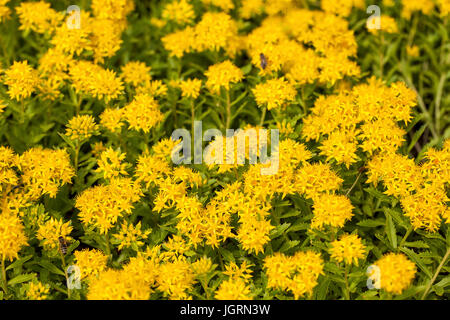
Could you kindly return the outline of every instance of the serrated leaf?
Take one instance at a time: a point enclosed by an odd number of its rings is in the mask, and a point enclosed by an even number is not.
[[[280,252],[284,252],[288,251],[288,250],[293,248],[299,244],[300,244],[300,241],[296,240],[292,240],[294,241],[289,241],[285,242],[279,250]]]
[[[431,279],[432,278],[432,274],[431,271],[427,268],[425,264],[421,259],[415,252],[410,249],[406,248],[400,248],[400,250],[410,257],[416,264],[427,276],[427,277]]]
[[[371,228],[375,227],[384,226],[385,225],[385,221],[377,220],[366,220],[368,219],[360,221],[356,224],[359,226],[366,227],[371,227]]]
[[[391,215],[387,215],[386,220],[386,233],[388,237],[389,241],[394,249],[398,248],[397,247],[397,239],[395,226],[392,219]]]
[[[290,223],[284,223],[280,225],[279,225],[274,229],[271,231],[270,235],[270,239],[274,239],[282,235],[291,225]]]
[[[44,260],[41,260],[38,264],[44,268],[55,274],[59,274],[60,275],[65,276],[65,273],[60,269],[48,261]]]
[[[5,268],[5,271],[7,271],[14,268],[19,266],[23,264],[32,258],[33,258],[34,255],[29,255],[17,260],[11,264],[9,266]]]
[[[13,285],[25,282],[32,280],[35,276],[34,274],[21,274],[8,281],[8,286]]]

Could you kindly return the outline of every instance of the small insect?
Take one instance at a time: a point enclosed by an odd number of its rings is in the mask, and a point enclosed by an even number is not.
[[[261,64],[260,64],[262,69],[265,70],[265,67],[266,69],[268,63],[266,58],[264,54],[262,53],[260,53],[260,60]]]
[[[60,250],[64,256],[67,252],[67,243],[64,237],[61,236],[57,239],[59,240]]]

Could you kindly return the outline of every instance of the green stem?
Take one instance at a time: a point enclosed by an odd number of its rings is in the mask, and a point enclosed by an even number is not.
[[[362,172],[360,172],[356,179],[351,187],[347,192],[345,196],[347,197],[356,185],[356,184],[361,176],[362,174]]]
[[[450,254],[450,248],[448,248],[446,253],[438,267],[433,277],[428,284],[424,293],[421,298],[421,300],[424,300],[426,297],[432,285],[436,279],[441,270]]]
[[[78,157],[79,159],[80,145],[77,141],[77,143],[75,151],[75,156],[74,163],[75,173],[77,173],[78,169],[79,162]]]
[[[350,293],[348,281],[348,267],[346,264],[345,266],[344,278],[345,280],[345,296],[346,300],[350,300]]]
[[[228,129],[230,129],[231,119],[231,110],[230,93],[228,89],[226,92],[226,125],[225,130]]]
[[[8,294],[7,283],[6,272],[5,265],[5,261],[3,256],[1,265],[2,271],[2,282],[3,290],[6,296]]]
[[[267,107],[263,107],[262,113],[260,121],[260,124],[258,125],[263,126],[266,114],[266,111]]]
[[[380,79],[384,78],[383,77],[383,69],[384,51],[384,35],[382,31],[379,31],[380,35],[380,49],[379,56],[380,54],[379,61],[380,75]]]
[[[398,247],[399,250],[404,244],[406,240],[410,234],[412,232],[413,228],[414,227],[410,226],[407,231],[405,235],[402,239]]]
[[[21,119],[20,123],[24,123],[25,121],[25,101],[26,100],[22,99],[21,104]]]
[[[59,250],[60,257],[61,259],[64,272],[66,280],[66,286],[68,282],[68,277],[66,265],[65,261],[64,256],[61,250]],[[68,286],[67,291],[68,299],[71,299],[71,291],[69,287]]]
[[[106,233],[104,239],[105,237],[106,248],[108,259],[109,260],[113,259],[112,258],[111,253],[111,249],[109,241],[108,233]]]

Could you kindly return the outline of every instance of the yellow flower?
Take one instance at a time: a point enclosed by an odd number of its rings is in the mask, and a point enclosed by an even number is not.
[[[413,12],[417,11],[421,11],[422,13],[426,15],[431,14],[434,8],[434,2],[431,0],[412,0],[408,1],[402,1],[402,16],[407,19],[410,19]]]
[[[293,101],[298,93],[293,86],[283,78],[278,79],[272,79],[265,82],[266,83],[259,84],[252,90],[257,102],[258,106],[267,105],[268,110],[275,108],[280,108],[285,106],[289,102]]]
[[[95,249],[85,249],[81,250],[74,251],[75,261],[75,265],[80,268],[81,276],[82,279],[95,277],[106,269],[107,265],[107,261],[108,257],[104,253],[99,250]]]
[[[30,300],[46,300],[48,297],[50,291],[50,287],[47,283],[45,285],[38,281],[34,281],[36,282],[30,282],[30,283],[26,285],[26,297]]]
[[[360,8],[364,9],[364,0],[322,0],[321,3],[321,8],[326,12],[328,12],[336,14],[340,16],[347,17],[349,16],[351,12],[353,7],[357,6]]]
[[[44,33],[47,31],[51,34],[63,19],[64,15],[50,8],[50,3],[43,1],[38,2],[22,2],[19,6],[15,8],[18,15],[21,24],[19,28],[21,30],[26,30],[30,29],[36,32],[40,33]]]
[[[450,11],[450,1],[448,0],[437,0],[437,3],[439,7],[440,11],[440,15],[443,17],[449,15]]]
[[[343,163],[348,169],[351,164],[356,162],[359,159],[356,153],[358,145],[357,141],[355,137],[355,132],[350,131],[348,132],[343,132],[338,130],[330,134],[326,140],[322,141],[322,146],[319,147],[321,154],[327,156],[327,161],[331,159],[335,159],[339,163]]]
[[[147,66],[144,62],[136,61],[130,61],[125,65],[121,67],[121,75],[126,83],[130,84],[134,86],[143,85],[149,83],[152,78],[150,74],[151,68]]]
[[[215,298],[218,300],[249,300],[253,299],[252,294],[250,288],[243,279],[239,278],[235,279],[232,278],[227,280],[222,281],[219,287],[215,293]]]
[[[409,286],[412,282],[415,276],[416,271],[416,267],[414,263],[407,259],[407,257],[403,254],[387,253],[374,264],[380,269],[380,287],[390,293],[399,294]]]
[[[67,125],[66,134],[71,140],[78,140],[82,142],[88,140],[92,135],[96,134],[98,130],[98,126],[95,122],[94,117],[87,115],[80,115],[82,116],[77,116],[71,119]]]
[[[234,5],[232,0],[202,0],[203,4],[206,6],[214,6],[219,8],[226,12],[228,12],[233,9],[234,9]]]
[[[0,214],[0,257],[2,261],[8,260],[12,261],[14,258],[18,258],[18,254],[22,247],[27,244],[27,238],[24,232],[24,228],[22,224],[20,219],[15,215],[4,212]]]
[[[374,26],[371,26],[368,31],[373,34],[377,34],[380,31],[388,33],[398,33],[398,29],[397,24],[394,18],[391,17],[386,15],[381,15],[380,18],[380,29],[378,29]]]
[[[90,95],[99,99],[104,99],[107,103],[111,100],[116,99],[121,94],[124,87],[120,77],[117,77],[115,71],[105,69],[98,65],[88,61],[81,61],[74,62],[70,67],[69,72],[72,83],[72,85],[78,93],[82,93]]]
[[[249,252],[253,252],[257,254],[264,251],[264,245],[270,241],[269,234],[276,226],[271,225],[270,221],[249,217],[249,218],[240,220],[241,223],[236,237],[242,245],[243,249]]]
[[[30,97],[33,92],[35,92],[39,82],[38,72],[30,66],[29,66],[27,60],[20,62],[15,61],[12,66],[7,69],[4,73],[3,79],[3,83],[8,86],[8,94],[11,99],[21,100]]]
[[[160,265],[157,279],[158,289],[164,293],[164,295],[169,297],[169,299],[180,300],[186,300],[190,298],[187,292],[189,290],[192,288],[195,282],[195,274],[192,269],[189,263],[183,259],[178,259],[172,262],[167,262]]]
[[[11,13],[11,9],[6,5],[9,1],[10,0],[0,0],[0,22],[4,22],[10,18]]]
[[[207,274],[212,270],[213,266],[211,259],[205,256],[192,263],[191,265],[192,269],[198,277],[199,276],[203,276]]]
[[[361,239],[357,235],[353,234],[345,234],[338,240],[333,241],[330,248],[331,258],[332,258],[339,262],[343,261],[347,264],[353,264],[358,265],[358,260],[363,258],[365,253],[366,247],[362,243]]]
[[[129,163],[122,163],[126,156],[126,154],[119,151],[115,151],[113,148],[109,148],[100,154],[100,158],[97,161],[99,167],[94,171],[98,172],[102,172],[104,179],[110,179],[119,177],[122,175],[124,176],[129,174],[125,171]]]
[[[235,263],[234,262],[230,262],[229,264],[225,266],[225,271],[223,271],[223,274],[228,276],[232,279],[242,279],[246,281],[247,283],[251,278],[251,273],[253,272],[250,268],[250,264],[249,266],[245,260],[241,265],[240,267]]]
[[[27,191],[27,194],[31,199],[36,200],[44,194],[48,194],[51,198],[55,198],[59,187],[60,187],[67,183],[71,183],[71,180],[75,173],[73,168],[72,168],[69,156],[66,150],[58,150],[44,149],[40,147],[36,147],[28,150],[21,155],[19,161],[22,174],[22,181]]]
[[[144,182],[147,188],[149,188],[151,184],[154,184],[163,179],[172,172],[167,161],[162,159],[158,156],[154,156],[147,154],[143,154],[139,156],[137,161],[136,170],[135,177],[136,175],[136,183]]]
[[[406,49],[407,55],[411,57],[419,57],[420,53],[420,48],[417,46],[407,46]]]
[[[98,185],[85,190],[76,198],[75,207],[80,210],[79,217],[82,223],[87,227],[92,226],[98,229],[101,234],[106,234],[116,223],[119,218],[125,215],[130,215],[133,207],[133,203],[137,202],[142,195],[141,191],[136,184],[127,178],[111,179],[110,185]]]
[[[119,243],[118,249],[121,250],[124,248],[128,248],[130,247],[137,251],[140,249],[138,248],[144,245],[143,240],[147,239],[148,235],[150,234],[151,230],[141,231],[141,221],[134,226],[126,221],[124,221],[121,226],[119,232],[113,235],[114,243]]]
[[[242,6],[240,9],[240,16],[245,19],[249,19],[253,16],[261,14],[263,12],[264,4],[263,0],[247,0],[242,2]]]
[[[287,256],[278,252],[271,256],[264,257],[264,266],[268,278],[268,282],[267,286],[270,288],[280,289],[286,291],[290,291],[294,294],[294,298],[298,299],[306,294],[311,295],[314,288],[318,283],[318,277],[323,274],[324,262],[319,253],[316,253],[312,251],[299,251],[293,256]]]
[[[145,133],[150,132],[150,129],[154,127],[164,119],[164,115],[160,112],[158,103],[150,96],[146,94],[140,94],[135,97],[133,101],[126,106],[123,110],[123,118],[129,123],[129,127],[136,130],[141,130]]]
[[[120,132],[121,127],[125,124],[122,121],[123,113],[123,109],[115,108],[106,108],[100,116],[100,124],[107,129],[112,132]]]
[[[242,72],[239,68],[232,64],[232,62],[228,60],[224,61],[224,62],[210,66],[206,72],[204,73],[207,78],[206,86],[214,93],[220,93],[220,88],[223,87],[228,91],[230,87],[230,83],[236,83],[241,81],[244,77]]]
[[[174,56],[180,58],[186,53],[190,52],[192,49],[196,40],[195,39],[194,29],[191,27],[187,27],[182,30],[176,31],[165,36],[161,39],[163,43],[164,48],[169,52],[170,56]]]
[[[195,17],[195,13],[192,5],[185,0],[176,0],[171,3],[167,4],[164,8],[162,13],[162,17],[167,20],[171,20],[176,22],[180,24],[184,24],[192,22]]]
[[[124,270],[120,270],[108,269],[108,270],[100,272],[98,276],[90,278],[89,289],[87,296],[87,300],[148,300],[150,296],[151,290],[149,286],[142,279],[141,275],[130,273]]]
[[[229,15],[223,12],[206,12],[202,17],[199,23],[195,26],[194,31],[195,35],[194,36],[195,41],[192,42],[192,47],[199,51],[211,50],[216,51],[226,47],[229,42],[232,38],[237,36],[237,24]]]
[[[306,194],[307,197],[313,199],[322,196],[322,193],[327,192],[331,192],[337,190],[341,187],[343,180],[337,174],[333,172],[328,164],[320,163],[316,163],[312,164],[307,164],[298,170],[295,177],[295,190],[301,194]]]
[[[185,97],[195,99],[199,96],[202,85],[202,81],[199,79],[186,79],[188,80],[178,82],[178,85],[180,88],[182,92],[182,97]]]
[[[98,158],[102,152],[106,150],[106,148],[103,144],[102,142],[96,142],[90,147],[92,147],[92,151],[91,152],[93,153],[94,157]]]
[[[69,236],[73,229],[70,221],[64,223],[63,219],[56,219],[52,217],[47,221],[43,224],[39,226],[36,237],[39,240],[41,240],[41,245],[47,250],[52,250],[59,249],[60,244],[59,243],[59,237],[63,237],[66,241],[70,241],[72,238]]]
[[[316,229],[322,229],[324,225],[329,225],[333,227],[338,227],[342,228],[347,220],[351,219],[353,215],[352,211],[353,207],[350,201],[347,197],[341,195],[327,194],[323,194],[318,196],[314,199],[313,214],[313,218],[311,222],[311,228]]]

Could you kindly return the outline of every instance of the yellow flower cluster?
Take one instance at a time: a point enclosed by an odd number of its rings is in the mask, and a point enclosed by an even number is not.
[[[322,140],[321,153],[331,159],[344,164],[348,167],[359,159],[357,152],[358,145],[363,151],[373,154],[377,152],[390,153],[395,153],[404,141],[405,132],[396,122],[402,122],[406,124],[411,120],[411,109],[416,105],[416,93],[400,82],[392,84],[391,87],[386,87],[381,80],[372,77],[367,84],[362,84],[355,87],[350,91],[345,91],[333,96],[321,97],[317,99],[310,115],[305,118],[302,133],[307,140]]]
[[[294,100],[297,94],[297,92],[293,86],[288,82],[282,78],[276,79],[267,80],[267,82],[259,84],[253,89],[256,101],[260,107],[267,104],[268,110],[279,107],[284,107],[286,103]]]
[[[425,162],[420,166],[416,165],[413,159],[397,154],[376,155],[368,164],[369,172],[369,177],[368,182],[372,182],[376,185],[381,180],[386,189],[385,193],[399,198],[405,214],[409,218],[414,229],[424,228],[431,232],[435,232],[439,227],[443,218],[449,223],[449,210],[447,204],[450,200],[447,195],[445,185],[450,180],[450,140],[446,140],[443,150],[436,150],[432,148],[425,153]]]
[[[26,285],[26,295],[29,300],[45,300],[47,299],[50,292],[50,287],[48,284],[44,284],[38,281],[34,282],[30,282],[30,283]]]
[[[85,227],[94,227],[102,234],[106,234],[116,223],[118,219],[125,215],[130,214],[134,203],[140,199],[141,195],[141,191],[136,184],[129,178],[110,179],[110,185],[100,185],[92,187],[86,190],[77,197],[75,207],[80,210],[79,217]]]
[[[28,98],[34,93],[38,85],[39,79],[38,72],[30,66],[29,66],[27,61],[23,61],[21,62],[14,62],[14,64],[4,72],[4,75],[2,79],[3,83],[8,86],[8,94],[12,99],[21,100]]]
[[[305,294],[311,295],[314,287],[317,285],[318,277],[323,274],[324,262],[320,255],[312,251],[300,251],[291,256],[287,256],[281,253],[276,253],[271,256],[267,256],[264,260],[264,265],[268,279],[267,287],[291,291],[296,299],[302,298]]]
[[[14,258],[18,258],[18,254],[22,247],[27,244],[27,238],[24,231],[24,227],[22,223],[20,218],[14,214],[10,214],[3,211],[0,215],[0,257],[3,263],[6,260],[13,260]]]
[[[358,265],[360,259],[364,258],[366,248],[363,244],[360,238],[355,234],[345,234],[338,240],[333,241],[331,244],[330,253],[332,258],[339,262],[343,262],[343,261],[347,264],[353,264]]]
[[[72,140],[77,140],[81,142],[87,140],[94,134],[98,131],[98,126],[95,122],[94,117],[86,115],[77,116],[69,120],[66,131],[66,135]]]
[[[416,273],[416,267],[414,263],[407,259],[407,257],[403,254],[388,253],[378,260],[375,264],[380,270],[380,287],[390,293],[399,294],[409,286],[414,278]]]
[[[243,78],[243,72],[230,61],[228,60],[223,62],[209,67],[205,74],[207,78],[206,87],[215,93],[220,93],[220,88],[223,87],[227,90],[231,89],[230,88],[230,84],[240,82]]]
[[[101,251],[96,249],[85,249],[81,250],[74,251],[75,260],[76,264],[80,269],[81,275],[81,279],[96,277],[99,273],[105,270],[107,266],[107,261],[108,257]]]
[[[134,100],[125,107],[123,111],[123,118],[128,122],[130,129],[141,130],[145,133],[148,133],[154,127],[164,119],[164,115],[160,112],[158,102],[149,95],[147,94],[140,94],[135,96]]]
[[[40,225],[36,235],[36,238],[41,241],[42,246],[47,250],[51,251],[52,250],[59,249],[59,238],[62,237],[66,241],[70,241],[72,238],[69,236],[73,229],[70,221],[64,223],[63,219],[56,219],[52,217],[51,219]]]

